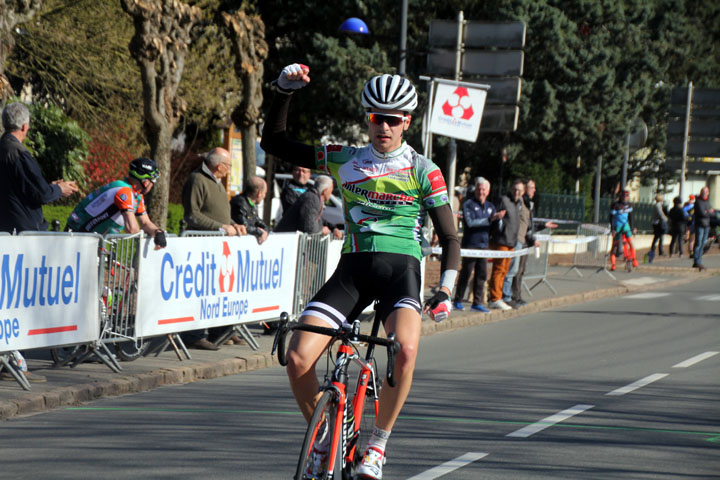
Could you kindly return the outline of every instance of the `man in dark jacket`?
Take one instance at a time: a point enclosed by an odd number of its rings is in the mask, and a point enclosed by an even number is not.
[[[255,236],[260,245],[267,239],[268,233],[268,228],[259,216],[257,206],[265,198],[267,191],[267,185],[264,179],[255,176],[250,178],[245,182],[244,189],[242,193],[232,198],[230,202],[232,220],[239,225],[244,225],[248,234]]]
[[[331,232],[329,227],[323,225],[322,216],[325,202],[329,199],[332,194],[334,184],[332,177],[321,175],[315,179],[314,185],[309,185],[307,190],[290,208],[283,216],[274,231],[277,232],[292,232],[299,231],[305,233],[319,233],[328,234]],[[342,238],[342,232],[336,228],[333,232],[336,238]]]
[[[669,251],[670,258],[676,251],[679,258],[682,258],[682,245],[687,225],[687,216],[681,204],[683,202],[679,196],[673,199],[673,206],[668,213],[671,241]]]
[[[694,217],[695,241],[693,251],[694,261],[693,266],[701,271],[706,269],[702,264],[702,256],[705,244],[708,237],[710,225],[710,215],[714,213],[714,209],[710,206],[709,197],[709,188],[704,186],[695,200],[694,213]]]
[[[23,103],[11,103],[4,108],[2,114],[2,124],[5,132],[0,139],[0,203],[0,231],[12,233],[28,230],[43,231],[47,230],[48,224],[43,215],[42,205],[53,202],[62,197],[66,197],[78,191],[78,187],[71,181],[57,180],[50,184],[45,180],[37,163],[22,143],[29,131],[30,114],[28,108]]]
[[[514,180],[508,195],[502,197],[499,205],[497,205],[498,219],[492,226],[491,249],[503,252],[510,252],[516,247],[520,221],[520,215],[523,205],[524,183],[520,180]],[[490,308],[506,310],[513,309],[502,300],[502,287],[511,262],[511,257],[494,259],[490,282],[490,292],[488,304]]]
[[[487,198],[490,192],[490,182],[482,177],[476,177],[474,184],[474,197],[465,201],[462,207],[463,215],[463,236],[461,245],[462,249],[487,249],[489,245],[490,223],[498,218],[495,207]],[[462,303],[470,276],[474,271],[472,310],[486,313],[490,311],[483,306],[485,286],[487,278],[487,258],[467,257],[462,257],[462,264],[453,304],[454,309],[465,310]]]
[[[281,192],[280,197],[283,212],[288,212],[290,208],[307,190],[311,172],[309,168],[294,166],[292,172],[292,177],[286,184]]]

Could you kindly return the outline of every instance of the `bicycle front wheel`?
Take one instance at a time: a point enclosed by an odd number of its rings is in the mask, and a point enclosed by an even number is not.
[[[367,445],[376,423],[376,409],[375,396],[369,387],[363,400],[362,416],[359,420],[355,419],[356,423],[359,423],[358,428],[353,437],[350,454],[348,458],[352,460],[352,470],[353,476],[359,464],[362,460]],[[378,390],[380,388],[381,380],[377,379]]]
[[[332,469],[328,466],[328,461],[323,461],[313,454],[313,448],[316,442],[320,443],[324,436],[327,444],[332,445],[338,406],[335,396],[331,391],[324,391],[313,413],[305,435],[294,479],[299,480],[326,480],[331,478],[342,479],[342,449],[339,445]],[[342,439],[338,438],[335,442],[340,443]],[[327,456],[331,455],[329,446]],[[329,475],[332,470],[333,477]]]

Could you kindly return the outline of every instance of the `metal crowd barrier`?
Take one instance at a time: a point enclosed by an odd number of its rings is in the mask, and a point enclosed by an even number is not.
[[[225,231],[219,231],[221,230],[213,231],[191,230],[184,230],[180,235],[180,237],[198,237],[221,236],[225,236],[227,235]]]
[[[585,224],[580,224],[577,228],[577,238],[572,242],[576,244],[573,260],[573,265],[569,271],[574,271],[582,277],[579,267],[589,267],[596,268],[596,273],[603,271],[612,278],[617,279],[607,269],[607,262],[612,241],[609,228],[605,225]]]
[[[246,341],[252,350],[259,350],[259,345],[250,331],[247,326],[243,324],[231,326],[213,342],[217,346],[224,344],[230,337],[237,334]],[[223,230],[210,231],[198,230],[184,230],[180,235],[180,237],[199,237],[222,236],[227,236],[227,233]],[[188,357],[190,358],[189,354],[185,348],[179,335],[175,334],[175,338],[180,344]]]
[[[332,236],[320,234],[306,234],[300,235],[299,240],[295,287],[292,316],[298,318],[311,298],[316,294],[326,281],[328,249]]]
[[[547,279],[550,244],[552,230],[548,229],[543,229],[536,234],[536,238],[540,241],[539,256],[531,253],[528,257],[523,278],[522,286],[529,295],[532,296],[532,290],[542,283],[546,285],[554,294],[558,293]],[[527,287],[526,280],[536,280],[536,283],[531,287]]]
[[[104,302],[100,299],[98,303],[100,323],[100,338],[90,343],[59,347],[51,349],[51,355],[57,367],[69,364],[74,367],[92,357],[98,359],[117,374],[122,370],[116,358],[105,344],[104,335],[109,329],[107,313]],[[66,236],[90,236],[99,238],[98,253],[101,258],[102,245],[104,241],[100,235],[93,233],[44,231],[25,231],[18,235],[45,236],[51,237]],[[104,262],[99,260],[97,282],[102,286],[104,273]]]

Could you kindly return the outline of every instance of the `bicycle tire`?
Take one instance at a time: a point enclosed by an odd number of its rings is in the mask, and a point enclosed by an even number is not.
[[[50,354],[55,366],[60,367],[64,366],[71,362],[76,358],[85,353],[84,347],[87,347],[84,345],[74,345],[76,346],[62,347],[50,349]]]
[[[328,480],[328,471],[323,472],[320,476],[307,477],[306,473],[308,464],[311,458],[311,452],[318,432],[325,423],[326,425],[326,434],[332,436],[334,431],[338,405],[335,399],[335,395],[330,391],[325,391],[322,395],[316,406],[307,428],[299,458],[294,479],[297,480]],[[338,479],[342,478],[342,448],[339,448],[336,456],[334,470],[334,478]]]
[[[144,356],[148,351],[151,342],[138,339],[138,343],[132,340],[117,342],[114,345],[116,355],[123,361],[130,362]]]

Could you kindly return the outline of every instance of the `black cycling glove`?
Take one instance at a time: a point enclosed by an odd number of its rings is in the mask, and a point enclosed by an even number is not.
[[[441,322],[447,318],[451,309],[451,305],[448,294],[441,290],[438,290],[434,295],[425,302],[425,306],[429,308],[429,314],[432,319],[437,322]]]
[[[154,239],[154,243],[158,246],[163,248],[167,246],[167,242],[165,234],[165,232],[161,230],[158,230],[155,234]]]

